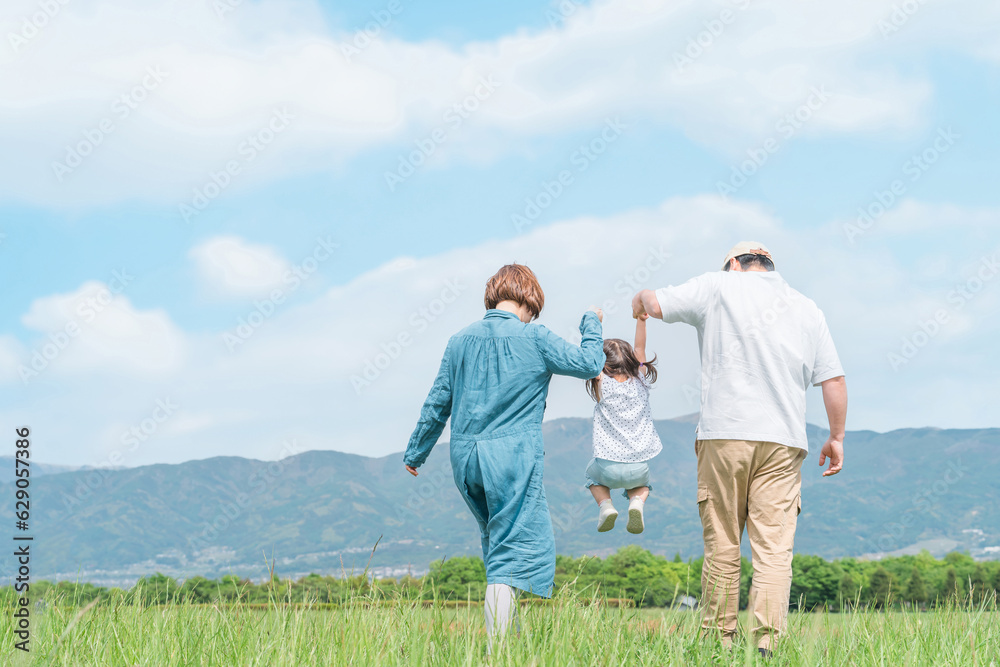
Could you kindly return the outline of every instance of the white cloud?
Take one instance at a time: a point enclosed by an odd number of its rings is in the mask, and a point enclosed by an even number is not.
[[[884,217],[873,222],[872,234],[881,233],[898,236],[912,235],[916,233],[936,232],[942,235],[967,235],[971,233],[996,234],[1000,229],[1000,212],[995,208],[962,206],[951,203],[926,203],[911,199],[905,199],[885,213]]]
[[[17,375],[29,385],[50,374],[112,374],[125,377],[146,376],[159,377],[181,368],[185,355],[184,336],[162,309],[137,310],[122,293],[130,280],[126,273],[125,280],[109,284],[91,280],[72,293],[52,295],[35,300],[22,318],[24,327],[40,334],[30,348],[21,352]]]
[[[280,253],[270,246],[250,243],[240,237],[227,235],[209,238],[192,249],[188,256],[195,261],[196,267],[208,290],[221,296],[240,297],[252,297],[266,295],[281,284],[283,278],[291,269],[291,265]]]
[[[724,151],[738,153],[752,140],[773,132],[776,120],[808,101],[812,88],[825,85],[831,99],[812,112],[806,133],[839,133],[918,127],[931,94],[929,82],[898,71],[891,63],[910,61],[916,50],[945,47],[992,59],[997,49],[987,34],[966,27],[988,24],[998,10],[972,0],[925,7],[895,35],[885,39],[876,26],[894,10],[892,0],[852,0],[827,6],[787,0],[730,3],[606,0],[579,9],[557,27],[451,48],[436,42],[411,43],[387,37],[348,60],[341,50],[353,35],[325,33],[318,8],[312,3],[245,2],[221,20],[203,0],[152,0],[139,6],[125,0],[101,0],[92,6],[69,3],[24,45],[0,50],[9,61],[0,70],[0,87],[6,92],[0,136],[8,147],[0,178],[6,196],[49,205],[108,202],[132,196],[179,204],[187,201],[231,160],[241,165],[232,187],[246,188],[292,171],[339,164],[363,149],[392,142],[406,143],[438,126],[453,132],[437,159],[451,150],[499,155],[516,138],[598,126],[604,117],[620,115],[670,124]],[[502,84],[459,129],[447,126],[442,115],[474,90],[481,77],[491,75]],[[264,129],[274,109],[287,109],[294,117],[289,128],[266,147],[266,159],[248,160],[241,143]],[[38,11],[34,0],[5,2],[4,34],[20,31],[22,18]],[[146,81],[149,67],[164,73],[127,111],[114,100]],[[675,57],[701,38],[703,52],[681,68]],[[728,10],[733,18],[716,36],[706,32]],[[74,163],[70,173],[53,165]],[[97,132],[106,120],[113,129]]]
[[[304,449],[325,448],[378,456],[403,449],[449,336],[483,315],[482,290],[486,279],[502,264],[520,260],[535,269],[548,297],[541,321],[562,336],[573,337],[582,312],[593,303],[607,311],[605,335],[630,338],[634,330],[627,303],[637,287],[672,285],[703,272],[716,270],[735,241],[754,238],[770,245],[787,280],[824,308],[848,373],[852,399],[850,428],[886,429],[930,424],[955,427],[981,426],[995,412],[989,384],[1000,369],[995,355],[969,360],[969,350],[991,349],[1000,311],[1000,277],[981,288],[960,310],[947,300],[955,283],[971,276],[985,247],[974,237],[941,251],[950,258],[949,270],[936,276],[915,277],[906,254],[894,254],[890,243],[874,238],[852,247],[835,224],[809,232],[788,227],[759,205],[702,197],[670,199],[658,207],[555,223],[508,240],[488,242],[419,259],[398,258],[310,300],[284,305],[232,354],[220,336],[181,334],[163,312],[125,310],[145,323],[136,330],[150,332],[142,346],[111,334],[120,326],[90,334],[102,342],[70,347],[75,363],[28,387],[10,408],[47,426],[48,458],[95,465],[118,448],[123,430],[148,418],[157,400],[169,396],[181,409],[121,463],[125,465],[223,455],[274,458],[289,437]],[[698,410],[691,391],[699,376],[697,340],[689,326],[651,324],[649,348],[659,355],[662,374],[653,399],[656,417],[670,417]],[[81,291],[38,300],[23,320],[39,332],[58,330],[75,311]],[[894,372],[886,358],[943,306],[955,317],[903,367]],[[578,381],[557,377],[549,397],[547,418],[589,415],[593,407]],[[911,388],[935,386],[941,376],[968,389],[914,394]],[[164,357],[172,358],[171,373],[136,373]],[[818,424],[825,420],[818,392],[812,392],[809,417]],[[354,387],[367,371],[370,384]],[[47,416],[64,415],[57,424]]]

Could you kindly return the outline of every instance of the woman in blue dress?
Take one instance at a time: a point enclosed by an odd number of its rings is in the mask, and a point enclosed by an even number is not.
[[[443,431],[446,421],[451,417],[450,453],[455,483],[480,527],[487,576],[486,625],[491,638],[504,635],[515,613],[515,588],[545,597],[551,596],[555,570],[555,544],[543,482],[543,454],[542,423],[549,383],[554,373],[588,380],[600,374],[605,363],[600,310],[595,308],[583,315],[580,325],[581,346],[568,343],[542,325],[532,323],[544,306],[544,294],[533,272],[526,265],[505,265],[487,282],[484,300],[487,311],[484,318],[450,338],[439,370],[403,458],[407,470],[415,476]]]

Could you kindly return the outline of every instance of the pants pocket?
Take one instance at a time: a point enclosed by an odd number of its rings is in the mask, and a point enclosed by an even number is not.
[[[710,541],[714,543],[711,537],[715,532],[715,521],[709,503],[709,491],[707,487],[699,486],[697,494],[697,504],[699,517],[703,531],[703,536],[706,552],[709,548]]]
[[[697,496],[697,504],[701,507],[708,501],[709,497],[709,490],[705,487],[699,486]]]

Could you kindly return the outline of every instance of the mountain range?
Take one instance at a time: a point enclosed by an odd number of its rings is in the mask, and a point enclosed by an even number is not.
[[[327,450],[303,452],[273,463],[231,456],[122,469],[73,469],[32,463],[32,578],[82,580],[104,585],[129,585],[142,575],[159,572],[179,578],[233,574],[260,579],[271,563],[281,577],[318,573],[360,572],[369,564],[378,577],[425,572],[432,559],[481,553],[477,526],[453,484],[447,443],[440,443],[415,479],[404,471],[400,454],[373,458]],[[809,426],[810,454],[803,471],[802,507],[795,550],[825,557],[877,557],[928,550],[935,555],[961,549],[978,558],[1000,558],[1000,429],[965,430],[909,429],[883,433],[860,431],[847,433],[845,470],[835,477],[822,479],[817,454],[827,434],[819,427]],[[666,556],[693,557],[701,552],[701,532],[696,503],[695,418],[656,421],[664,449],[651,463],[653,491],[646,508],[646,531],[637,537],[621,529],[602,534],[596,532],[596,508],[584,485],[584,470],[591,455],[591,420],[573,417],[544,423],[546,454],[545,482],[559,553],[606,555],[631,542]],[[0,466],[0,516],[13,516],[14,490],[9,456]],[[0,579],[9,584],[12,565],[4,558]]]

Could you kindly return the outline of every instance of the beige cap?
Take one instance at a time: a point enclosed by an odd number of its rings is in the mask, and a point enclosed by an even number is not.
[[[730,264],[731,260],[742,255],[749,254],[763,255],[769,259],[774,263],[773,257],[767,247],[758,242],[753,242],[745,241],[739,243],[730,250],[724,262],[723,268]]]

